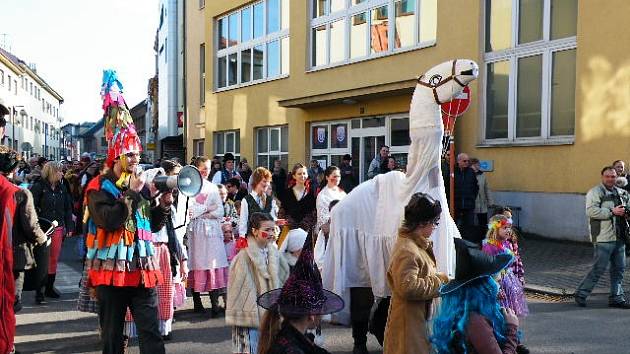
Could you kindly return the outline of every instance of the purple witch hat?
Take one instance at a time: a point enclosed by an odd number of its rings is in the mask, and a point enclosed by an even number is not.
[[[298,316],[305,315],[324,315],[334,313],[340,311],[344,308],[344,302],[342,298],[336,294],[327,290],[323,289],[322,284],[321,276],[314,260],[312,235],[309,233],[297,262],[294,267],[289,277],[282,288],[271,290],[259,296],[257,302],[262,307],[268,310],[277,307],[281,314]]]

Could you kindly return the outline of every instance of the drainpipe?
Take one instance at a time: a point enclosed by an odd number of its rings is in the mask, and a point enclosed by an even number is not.
[[[183,1],[183,12],[182,16],[183,20],[183,26],[182,33],[183,39],[182,41],[184,49],[182,58],[183,62],[183,80],[182,84],[183,96],[183,144],[184,156],[185,160],[188,160],[187,153],[187,144],[188,126],[187,128],[188,120],[187,91],[187,49],[186,12],[186,5],[187,1]]]

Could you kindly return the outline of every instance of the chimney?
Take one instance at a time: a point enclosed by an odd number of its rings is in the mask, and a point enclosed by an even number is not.
[[[28,66],[34,73],[37,73],[37,68],[35,63],[29,63]]]

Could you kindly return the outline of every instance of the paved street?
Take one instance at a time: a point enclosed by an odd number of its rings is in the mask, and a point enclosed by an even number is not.
[[[622,353],[630,344],[626,329],[630,327],[630,312],[606,308],[607,298],[603,293],[591,297],[588,308],[577,308],[569,297],[534,295],[529,296],[531,316],[527,317],[523,325],[525,340],[534,353],[576,353],[591,354]],[[24,353],[99,353],[99,343],[96,316],[76,311],[76,286],[79,277],[80,263],[72,255],[72,239],[64,245],[63,267],[60,274],[59,288],[64,292],[61,301],[51,301],[45,306],[35,306],[33,300],[33,293],[25,293],[25,308],[17,317],[17,348]],[[589,245],[568,244],[531,239],[522,242],[528,281],[532,286],[569,290],[576,283],[590,260]],[[223,319],[204,318],[191,312],[192,305],[190,300],[188,306],[177,312],[172,341],[167,342],[167,353],[230,353],[230,329],[225,326]],[[334,353],[351,353],[352,345],[350,328],[330,326],[324,329],[328,349]],[[371,353],[382,353],[375,340],[371,337],[369,345]],[[132,342],[129,353],[138,353],[137,342]],[[204,301],[208,305],[209,301],[206,297]]]
[[[554,294],[562,294],[573,295],[577,286],[591,268],[593,256],[593,248],[591,244],[585,243],[577,243],[569,241],[553,241],[537,238],[526,235],[520,246],[525,269],[526,286],[532,290],[548,292]],[[609,293],[610,279],[607,271],[600,279],[593,293],[605,294]],[[623,285],[627,293],[630,289],[630,276],[625,276]]]

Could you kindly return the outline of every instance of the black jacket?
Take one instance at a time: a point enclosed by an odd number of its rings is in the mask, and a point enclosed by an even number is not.
[[[285,322],[280,330],[267,354],[329,354],[329,352],[322,348],[317,346],[312,342],[303,334],[298,331],[295,327]]]
[[[455,181],[455,206],[456,210],[466,210],[475,208],[475,202],[479,188],[475,172],[469,167],[462,169],[456,166],[454,175]]]
[[[64,184],[58,183],[57,187],[53,190],[49,182],[44,179],[39,179],[30,189],[33,196],[33,200],[38,217],[52,221],[56,220],[60,226],[64,226],[68,230],[73,230],[74,226],[72,218],[72,200],[70,195]]]
[[[356,180],[354,176],[354,171],[352,166],[348,165],[343,165],[339,167],[341,176],[340,186],[346,193],[350,193],[353,188],[357,186]]]

